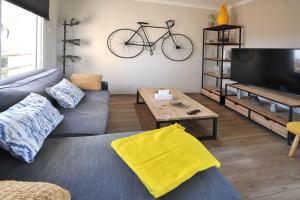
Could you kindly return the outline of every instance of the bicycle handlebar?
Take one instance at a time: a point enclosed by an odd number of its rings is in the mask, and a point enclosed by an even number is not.
[[[166,22],[167,26],[170,28],[174,26],[175,24],[175,20],[169,20],[167,21]]]

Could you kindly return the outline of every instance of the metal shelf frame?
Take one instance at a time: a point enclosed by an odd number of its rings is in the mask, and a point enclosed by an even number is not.
[[[205,76],[208,76],[216,78],[216,86],[221,88],[220,89],[220,94],[219,92],[220,99],[219,103],[220,105],[224,104],[225,100],[225,96],[223,90],[224,90],[222,86],[223,85],[223,81],[224,79],[228,79],[228,76],[224,75],[223,69],[224,65],[224,62],[229,62],[228,60],[224,59],[224,47],[227,46],[238,46],[238,48],[241,48],[242,44],[242,26],[232,25],[219,25],[221,26],[216,26],[203,29],[203,39],[202,60],[202,87],[205,85],[204,80]],[[218,63],[216,64],[221,66],[220,72],[220,76],[216,77],[217,76],[211,76],[207,73],[205,73],[206,71],[205,66],[206,68],[206,62],[208,61],[212,61]],[[231,30],[235,30],[233,29],[238,29],[238,42],[226,42],[223,40],[225,32],[226,31]],[[206,43],[207,32],[208,32],[211,31],[217,32],[219,38],[217,39],[222,38],[222,41],[220,42]],[[216,59],[209,59],[205,56],[206,48],[209,46],[216,46],[217,50],[217,54],[215,58]]]

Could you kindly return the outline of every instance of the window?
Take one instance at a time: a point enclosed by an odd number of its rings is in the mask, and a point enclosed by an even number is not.
[[[2,79],[27,72],[35,70],[42,66],[42,31],[43,19],[32,13],[15,5],[8,2],[4,0],[0,0],[0,25],[2,24],[1,32],[0,47],[0,79]]]

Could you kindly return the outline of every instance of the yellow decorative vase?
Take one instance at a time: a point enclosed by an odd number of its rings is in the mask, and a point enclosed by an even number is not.
[[[220,9],[219,16],[218,14],[217,20],[217,24],[220,25],[228,24],[229,22],[229,16],[227,12],[227,8],[225,4],[223,4]]]

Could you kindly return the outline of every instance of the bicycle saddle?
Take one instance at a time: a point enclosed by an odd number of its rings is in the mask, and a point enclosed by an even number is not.
[[[150,23],[144,22],[137,22],[137,24],[144,25],[148,25]]]

